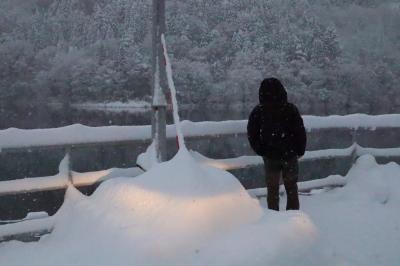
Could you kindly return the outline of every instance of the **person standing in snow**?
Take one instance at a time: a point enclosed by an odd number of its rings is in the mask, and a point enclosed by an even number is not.
[[[296,106],[287,100],[287,93],[281,82],[275,78],[268,78],[263,80],[259,89],[259,103],[252,111],[249,117],[247,128],[247,133],[249,142],[252,148],[258,155],[263,157],[266,174],[266,180],[268,193],[267,198],[268,208],[274,210],[279,211],[279,183],[281,174],[287,195],[287,210],[299,210],[299,202],[297,182],[298,178],[298,159],[305,154],[306,140],[306,133],[303,121]]]

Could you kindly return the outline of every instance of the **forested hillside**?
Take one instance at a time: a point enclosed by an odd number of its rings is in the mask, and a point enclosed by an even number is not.
[[[395,112],[400,110],[400,5],[398,0],[297,0],[167,0],[167,40],[173,62],[174,73],[181,102],[189,104],[211,103],[235,106],[251,106],[258,100],[257,91],[259,83],[264,77],[273,76],[281,78],[289,90],[291,99],[299,105],[303,112],[321,114],[361,112],[372,113]],[[50,101],[80,102],[85,101],[97,102],[136,99],[150,99],[150,63],[151,41],[149,30],[151,19],[151,0],[0,0],[0,102],[10,104],[39,104]]]

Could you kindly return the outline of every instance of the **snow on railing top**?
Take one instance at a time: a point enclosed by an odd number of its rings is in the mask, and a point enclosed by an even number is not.
[[[19,179],[0,181],[0,196],[27,192],[48,191],[48,190],[65,189],[69,184],[68,176],[62,173],[56,174],[58,175],[43,177],[35,177]],[[110,168],[112,169],[84,173],[72,172],[72,182],[75,187],[87,186],[110,179],[123,176],[126,177],[134,177],[144,172],[135,166],[134,168]]]
[[[147,125],[143,126],[118,126],[90,127],[78,124],[74,124],[66,127],[43,129],[33,129],[29,130],[12,128],[0,130],[0,149],[32,148],[37,147],[90,144],[113,142],[136,141],[151,139],[151,127]],[[353,115],[339,116],[336,115],[324,117],[316,116],[303,116],[304,122],[308,131],[319,129],[338,128],[347,128],[351,129],[364,128],[374,129],[379,127],[394,128],[400,128],[400,114],[390,114],[373,116],[362,114],[351,114]],[[247,120],[235,120],[231,121],[220,121],[216,122],[210,121],[198,122],[182,121],[182,130],[185,137],[194,137],[220,135],[241,134],[246,134]],[[167,125],[167,138],[175,138],[176,132],[174,125]]]
[[[346,116],[333,115],[324,117],[318,116],[303,116],[305,127],[309,130],[317,129],[334,128],[347,128],[351,129],[366,128],[373,129],[381,127],[392,128],[396,128],[400,127],[400,114],[390,114],[371,116],[373,115],[359,114],[344,115]]]

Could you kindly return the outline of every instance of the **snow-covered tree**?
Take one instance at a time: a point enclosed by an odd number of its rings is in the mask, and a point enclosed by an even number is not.
[[[289,90],[291,99],[300,105],[306,112],[382,112],[381,105],[392,111],[399,106],[400,93],[395,86],[399,83],[400,45],[400,9],[397,0],[298,0],[234,0],[228,1],[206,0],[166,0],[167,38],[177,81],[178,92],[186,103],[198,103],[206,99],[223,102],[228,101],[251,105],[262,78],[270,76],[281,78]],[[151,0],[42,0],[38,1],[2,0],[0,4],[0,99],[8,99],[19,91],[28,91],[39,100],[50,94],[57,100],[65,100],[61,91],[70,93],[72,101],[94,101],[123,100],[150,95],[151,11]],[[321,91],[330,97],[321,97]]]

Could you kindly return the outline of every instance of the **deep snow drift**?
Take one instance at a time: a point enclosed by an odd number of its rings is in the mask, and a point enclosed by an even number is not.
[[[301,255],[313,241],[318,233],[306,214],[299,212],[275,213],[263,209],[257,200],[250,197],[235,177],[224,171],[197,163],[186,150],[182,149],[173,160],[155,166],[147,172],[134,179],[120,178],[108,181],[101,185],[91,197],[85,197],[73,188],[68,189],[65,203],[57,214],[55,228],[52,234],[43,238],[37,243],[26,244],[15,242],[0,244],[0,259],[10,265],[83,265],[87,266],[94,265],[263,265],[267,262],[274,263],[282,260],[284,253],[289,252],[291,260]]]
[[[347,175],[347,185],[342,188],[301,198],[302,209],[308,214],[317,227],[320,233],[319,243],[313,252],[315,260],[318,256],[327,263],[319,265],[345,265],[396,266],[400,265],[400,166],[394,162],[379,166],[371,155],[365,155],[359,158]]]
[[[361,157],[346,176],[347,182],[345,187],[327,191],[319,190],[300,198],[302,211],[276,212],[263,209],[257,200],[250,198],[238,181],[229,173],[197,163],[184,149],[171,161],[157,165],[137,178],[120,178],[104,182],[91,197],[85,197],[73,188],[68,189],[66,201],[56,216],[56,225],[53,233],[43,238],[37,243],[22,243],[14,241],[0,244],[0,265],[14,266],[37,265],[61,266],[146,265],[326,265],[378,265],[393,266],[399,264],[400,225],[400,166],[394,163],[379,166],[373,157],[368,155]],[[282,199],[282,210],[285,203]]]

